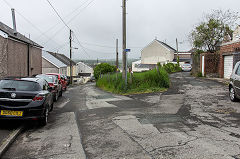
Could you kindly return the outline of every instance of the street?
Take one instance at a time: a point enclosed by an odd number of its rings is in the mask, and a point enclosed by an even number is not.
[[[2,159],[51,158],[73,158],[80,159],[84,158],[93,159],[112,159],[117,158],[124,159],[176,159],[235,159],[240,158],[240,102],[231,102],[228,96],[228,89],[227,85],[210,80],[192,77],[189,72],[178,72],[170,75],[171,79],[171,86],[168,91],[161,93],[154,93],[123,96],[105,92],[95,87],[95,83],[91,83],[70,88],[64,93],[62,98],[54,105],[54,109],[51,113],[48,125],[42,128],[37,127],[33,124],[29,124],[21,134],[17,138],[3,156]],[[6,129],[4,126],[0,129]]]

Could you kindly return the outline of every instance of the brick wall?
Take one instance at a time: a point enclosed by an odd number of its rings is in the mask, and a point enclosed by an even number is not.
[[[219,57],[219,53],[203,53],[202,56],[204,56],[204,62],[205,64],[204,69],[204,73],[206,76],[215,77],[219,77],[218,72]]]
[[[8,39],[6,39],[0,36],[0,78],[2,78],[8,75],[6,74],[8,73],[7,70],[7,47]]]
[[[200,67],[201,69],[200,62],[200,55],[196,53],[192,53],[191,57],[193,62],[192,65],[192,74],[196,74],[200,72]]]
[[[218,72],[220,77],[223,78],[224,76],[224,56],[229,55],[234,55],[234,63],[238,62],[236,61],[239,60],[239,55],[233,53],[235,53],[238,49],[239,51],[240,46],[240,42],[237,42],[235,43],[221,46],[219,52],[220,58],[219,56],[219,61]]]

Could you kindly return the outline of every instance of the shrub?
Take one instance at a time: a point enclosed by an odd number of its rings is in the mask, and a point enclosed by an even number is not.
[[[197,77],[203,77],[202,72],[198,72],[197,75]]]
[[[101,74],[104,74],[114,72],[116,71],[116,67],[111,65],[107,63],[102,63],[98,65],[94,68],[94,76],[97,80]]]
[[[178,64],[168,63],[169,64],[164,64],[163,67],[168,73],[172,73],[181,71],[182,70],[181,67],[180,68]]]
[[[168,88],[170,84],[168,74],[165,69],[161,68],[157,69],[159,70],[155,69],[150,71],[138,73],[134,73],[132,79],[131,83],[130,85],[129,83],[127,88],[125,88],[125,82],[122,78],[122,74],[118,73],[105,75],[101,78],[98,79],[96,85],[101,88],[105,90],[110,92],[123,94],[126,93],[134,93],[149,92],[153,92],[162,90]],[[128,74],[129,78],[130,74]]]

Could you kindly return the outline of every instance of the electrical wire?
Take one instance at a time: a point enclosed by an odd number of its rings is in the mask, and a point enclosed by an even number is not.
[[[77,42],[87,56],[90,58],[90,56],[87,52],[85,48],[80,42],[75,34],[73,34],[77,41]]]
[[[68,24],[77,17],[80,13],[81,12],[85,9],[94,1],[96,0],[93,0],[89,2],[85,7],[81,9],[79,13],[72,18],[67,22]],[[64,26],[62,27],[58,30],[57,29],[56,33],[52,36],[51,37],[49,40],[44,43],[44,45],[48,43],[50,41],[52,40],[50,39],[53,39],[60,31],[64,29]]]
[[[73,14],[74,13],[79,9],[87,2],[90,0],[87,0],[85,1],[79,6],[65,17],[66,18]],[[59,22],[57,23],[49,28],[50,29],[48,29],[44,32],[46,33],[50,31],[56,27],[56,25],[57,27],[60,22]],[[39,35],[37,38],[37,39],[41,37],[43,35]]]
[[[17,13],[27,22],[35,29],[41,33],[41,35],[45,36],[48,40],[49,39],[51,38],[49,37],[36,26],[29,20],[17,10],[15,9],[16,13]],[[14,8],[14,7],[5,0],[2,1],[5,2],[9,7],[10,8]],[[55,40],[54,43],[58,44]]]
[[[59,14],[52,4],[51,4],[49,0],[47,0],[47,1],[54,11],[64,24],[67,28],[71,30],[70,28]]]

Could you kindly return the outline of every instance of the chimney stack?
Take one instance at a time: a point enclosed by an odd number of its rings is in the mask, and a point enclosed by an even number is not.
[[[14,33],[16,36],[17,32],[16,25],[15,12],[14,8],[11,9],[12,13],[12,17],[13,25]]]

